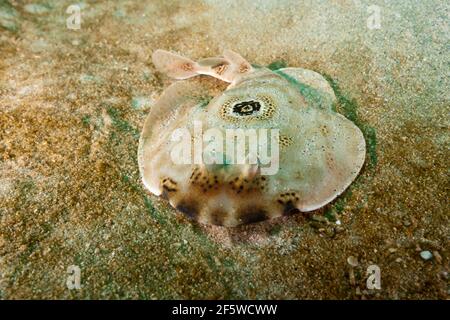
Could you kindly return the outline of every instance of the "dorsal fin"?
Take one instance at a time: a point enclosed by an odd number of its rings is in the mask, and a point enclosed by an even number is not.
[[[186,79],[198,75],[198,64],[190,59],[186,58],[174,53],[169,52],[164,50],[159,49],[154,52],[152,56],[152,60],[154,64],[159,71],[164,73],[173,78],[178,79]]]

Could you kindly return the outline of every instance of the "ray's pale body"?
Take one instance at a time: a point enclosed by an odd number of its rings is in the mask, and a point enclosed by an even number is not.
[[[349,120],[331,109],[336,99],[333,90],[325,79],[318,73],[300,68],[284,68],[275,72],[266,68],[253,67],[239,55],[227,49],[221,57],[203,59],[197,62],[163,50],[157,50],[153,55],[153,60],[158,70],[178,80],[167,89],[153,106],[144,125],[140,139],[138,155],[139,166],[144,185],[153,194],[167,198],[171,205],[191,218],[205,224],[221,225],[230,227],[264,220],[294,213],[311,211],[324,206],[343,192],[357,176],[365,161],[365,140],[359,128]],[[203,129],[216,128],[224,131],[228,129],[279,129],[279,167],[275,175],[262,175],[259,167],[238,164],[224,165],[189,164],[175,164],[169,155],[175,143],[170,137],[177,128],[186,128],[193,133],[195,121],[202,123]],[[205,104],[205,97],[216,94],[213,85],[192,77],[200,74],[209,75],[230,83],[229,87]],[[299,90],[295,84],[301,84],[315,99]]]

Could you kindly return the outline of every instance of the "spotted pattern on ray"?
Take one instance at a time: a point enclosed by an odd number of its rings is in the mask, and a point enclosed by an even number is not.
[[[333,110],[332,105],[336,99],[333,90],[325,79],[318,73],[300,68],[285,68],[274,71],[261,67],[255,68],[235,52],[225,50],[222,56],[204,59],[198,62],[158,49],[152,57],[158,70],[183,81],[176,82],[169,87],[151,109],[141,134],[138,155],[139,168],[145,186],[154,194],[168,199],[171,205],[191,219],[203,223],[230,227],[318,209],[339,196],[357,176],[365,161],[365,141],[359,128],[349,120]],[[176,144],[170,137],[177,128],[185,128],[190,135],[187,140],[195,145],[194,123],[201,122],[204,130],[215,129],[224,136],[227,129],[278,130],[279,134],[277,141],[279,148],[278,171],[269,175],[262,174],[264,166],[258,153],[258,164],[238,164],[229,162],[229,150],[224,151],[225,163],[189,163],[177,164],[173,162],[170,154]],[[212,83],[192,77],[200,74],[208,75],[230,83],[229,87],[220,93]],[[205,102],[204,96],[215,97]],[[270,154],[274,151],[273,146],[269,146]]]

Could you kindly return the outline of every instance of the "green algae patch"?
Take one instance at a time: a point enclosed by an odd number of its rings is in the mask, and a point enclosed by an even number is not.
[[[161,216],[157,210],[156,210],[148,196],[144,194],[143,196],[144,198],[144,203],[146,208],[150,215],[155,221],[161,225],[165,225],[167,222],[162,215]]]
[[[19,30],[19,25],[18,21],[19,15],[15,8],[8,2],[10,1],[5,1],[1,0],[0,3],[0,27],[7,30],[12,32],[15,33]]]
[[[89,115],[85,115],[81,118],[83,119],[81,120],[83,125],[85,126],[89,126],[89,125],[91,122],[91,117]]]
[[[277,60],[275,61],[274,61],[268,65],[267,64],[267,68],[273,71],[275,71],[279,69],[285,68],[287,67],[287,63],[285,61],[281,60]]]
[[[336,222],[337,220],[337,216],[341,214],[344,211],[345,205],[348,200],[352,195],[352,193],[351,189],[353,185],[352,184],[344,193],[344,194],[339,197],[334,201],[330,207],[326,209],[324,215],[327,220],[331,222]]]
[[[109,107],[107,111],[108,115],[111,117],[114,127],[116,127],[120,132],[130,134],[134,139],[138,140],[140,132],[125,120],[122,118],[120,112],[116,108],[110,107]]]
[[[273,236],[278,235],[281,231],[281,225],[275,225],[269,232],[270,235]]]
[[[367,125],[363,125],[364,129],[362,127],[361,129],[363,132],[366,139],[366,143],[367,151],[369,155],[370,162],[372,166],[376,166],[378,162],[377,151],[376,152],[377,144],[377,140],[375,128],[371,127]]]
[[[29,4],[27,4],[24,6],[24,10],[29,13],[39,15],[47,13],[54,8],[53,7],[50,3],[49,3],[45,2],[41,4],[38,3],[34,4],[33,3]]]
[[[126,184],[128,186],[135,192],[142,196],[145,208],[150,215],[158,224],[162,225],[166,225],[168,223],[167,222],[164,216],[159,213],[153,205],[152,201],[150,200],[148,196],[140,185],[134,182],[130,176],[126,174],[122,174],[121,179],[122,177],[122,182]]]
[[[203,97],[201,97],[201,100],[198,106],[200,109],[204,109],[209,103],[213,98],[212,96],[207,95]]]

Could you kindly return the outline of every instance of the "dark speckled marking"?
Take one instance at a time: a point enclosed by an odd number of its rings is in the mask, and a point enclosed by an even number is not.
[[[178,190],[175,188],[170,188],[169,186],[165,185],[163,185],[164,192],[165,191],[166,191],[170,193],[171,192],[175,192]]]
[[[170,196],[169,198],[169,193],[164,187],[161,194],[161,197],[166,200],[169,200]]]
[[[283,213],[283,215],[287,216],[290,215],[294,214],[299,212],[299,211],[293,203],[292,201],[289,201],[284,204]]]
[[[268,217],[267,213],[264,209],[258,208],[250,208],[242,210],[239,212],[239,216],[240,222],[241,220],[243,224],[254,223],[262,221],[268,219]]]
[[[197,203],[193,202],[195,201],[182,200],[175,208],[184,214],[189,218],[195,220],[197,219],[198,215],[199,212]]]

